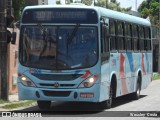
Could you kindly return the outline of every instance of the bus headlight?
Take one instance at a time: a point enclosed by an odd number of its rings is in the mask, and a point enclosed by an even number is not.
[[[23,85],[30,87],[35,87],[35,84],[27,77],[21,74],[18,74],[20,80]]]
[[[84,80],[78,87],[79,88],[89,88],[93,86],[99,77],[98,73],[97,75],[94,75]]]

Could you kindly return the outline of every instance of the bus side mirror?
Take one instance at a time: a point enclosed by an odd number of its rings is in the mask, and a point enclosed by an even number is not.
[[[16,42],[16,32],[12,32],[12,35],[11,44],[15,44]]]

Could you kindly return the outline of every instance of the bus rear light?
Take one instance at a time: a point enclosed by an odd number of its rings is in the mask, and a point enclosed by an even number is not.
[[[22,84],[29,87],[35,87],[35,84],[27,77],[19,73],[18,72],[18,76]]]
[[[80,97],[83,98],[93,98],[94,97],[94,93],[80,93]]]

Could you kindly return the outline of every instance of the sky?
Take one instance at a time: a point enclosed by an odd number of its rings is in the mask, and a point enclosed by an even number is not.
[[[120,6],[126,8],[128,7],[132,7],[132,10],[136,11],[135,10],[136,6],[135,8],[136,4],[135,6],[136,1],[137,1],[137,9],[138,7],[144,0],[116,0],[119,2],[120,2]],[[50,4],[55,4],[53,3],[57,0],[48,0],[49,5]],[[61,0],[61,3],[64,4],[65,2],[65,0]],[[74,1],[76,0],[72,0]]]
[[[132,7],[132,11],[133,9],[135,12],[136,4],[135,6],[136,0],[118,0],[116,1],[120,2],[120,6],[125,8],[130,7]],[[138,7],[138,6],[145,0],[137,0],[137,9]]]

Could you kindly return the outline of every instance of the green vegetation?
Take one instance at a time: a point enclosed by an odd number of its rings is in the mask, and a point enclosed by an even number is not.
[[[118,11],[123,12],[131,10],[131,7],[126,8],[122,8],[120,7],[120,3],[115,0],[111,0],[110,4],[108,1],[109,0],[96,0],[98,1],[94,3],[96,4],[94,5],[104,7],[110,9]],[[13,0],[12,6],[14,9],[14,13],[15,21],[19,20],[21,16],[23,10],[26,4],[26,0]],[[92,4],[92,0],[82,0],[82,2],[83,3],[87,5],[91,5]],[[67,3],[65,4],[69,4],[73,2],[73,0],[67,0]],[[57,4],[61,4],[60,0],[59,1],[57,0],[56,3]],[[81,2],[81,1],[74,1],[77,2]]]
[[[113,10],[121,12],[130,11],[131,9],[131,7],[125,8],[121,8],[120,6],[120,2],[118,2],[115,0],[111,0],[110,4],[108,1],[109,0],[97,0],[97,3],[94,4],[97,6],[99,6],[107,8]]]
[[[19,20],[23,10],[24,9],[26,0],[13,0],[12,2],[12,6],[14,9],[14,13],[15,21]]]
[[[96,4],[94,5],[106,8],[117,11],[123,12],[131,10],[131,7],[125,8],[121,8],[120,6],[120,2],[118,2],[115,0],[111,0],[110,4],[108,1],[109,0],[96,0],[98,1],[94,3]],[[92,0],[84,0],[81,2],[87,5],[91,5],[92,4]]]
[[[149,16],[152,23],[153,24],[157,26],[160,26],[160,23],[158,15],[159,16],[160,5],[159,0],[145,0],[145,2],[144,0],[140,6],[139,5],[138,11],[141,13],[142,17],[147,18]]]
[[[4,109],[14,109],[20,107],[24,107],[31,106],[35,105],[35,101],[31,100],[33,101],[28,101],[17,103],[8,104],[4,106],[1,107]]]
[[[0,99],[0,104],[9,103],[11,102],[9,101]]]
[[[160,80],[160,74],[154,76],[153,75],[152,80]]]

